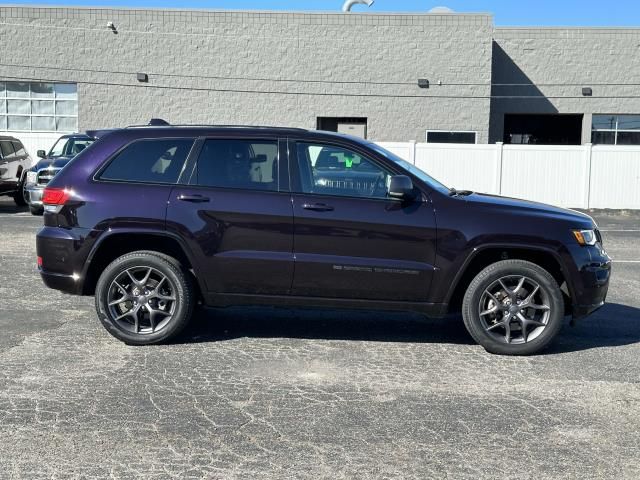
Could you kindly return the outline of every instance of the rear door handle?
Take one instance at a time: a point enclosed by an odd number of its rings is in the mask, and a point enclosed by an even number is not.
[[[312,204],[306,203],[302,205],[303,209],[322,212],[325,211],[333,211],[334,209],[335,208],[331,206],[323,203],[318,203]]]
[[[196,194],[192,195],[191,195],[182,194],[178,196],[178,200],[195,203],[202,203],[209,202],[211,198]]]

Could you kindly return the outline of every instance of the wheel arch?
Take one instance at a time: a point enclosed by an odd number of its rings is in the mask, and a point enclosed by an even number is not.
[[[93,295],[100,273],[107,265],[120,256],[136,251],[155,251],[172,257],[179,261],[184,267],[192,273],[200,295],[205,291],[204,285],[198,273],[191,253],[180,238],[167,232],[161,231],[145,231],[118,231],[108,232],[102,235],[92,248],[87,260],[84,274],[83,295]]]
[[[479,249],[475,249],[465,262],[454,281],[448,295],[447,301],[449,312],[456,312],[460,311],[464,294],[472,280],[486,267],[501,260],[525,260],[536,264],[548,271],[554,278],[563,291],[567,313],[570,313],[571,305],[571,300],[574,296],[569,274],[564,267],[561,259],[557,253],[549,249],[538,247],[504,245],[504,246],[494,245]]]

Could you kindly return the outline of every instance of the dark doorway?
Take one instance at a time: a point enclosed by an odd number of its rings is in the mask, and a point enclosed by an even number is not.
[[[367,137],[367,117],[317,117],[317,129],[321,130],[337,132],[353,135],[363,138]]]
[[[583,115],[577,114],[505,114],[504,121],[504,144],[533,144],[556,145],[580,145],[582,141],[582,131]]]

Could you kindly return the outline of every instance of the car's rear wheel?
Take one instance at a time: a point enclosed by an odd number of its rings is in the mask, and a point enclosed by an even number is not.
[[[13,199],[17,206],[24,206],[28,205],[28,193],[25,188],[25,183],[24,179],[18,184],[18,189],[13,195]]]
[[[123,255],[108,265],[101,275],[96,286],[95,304],[98,315],[105,328],[115,337],[130,345],[145,345],[163,342],[175,337],[188,323],[191,317],[195,301],[195,291],[190,274],[182,268],[178,261],[170,257],[152,252],[142,251]]]
[[[37,216],[42,216],[44,212],[44,208],[40,206],[30,206],[29,209],[31,214]]]
[[[564,303],[561,290],[551,274],[537,265],[523,260],[506,260],[492,264],[479,273],[470,284],[464,297],[462,311],[465,325],[472,337],[489,352],[510,355],[525,355],[535,353],[546,347],[555,337],[561,329],[564,316]]]

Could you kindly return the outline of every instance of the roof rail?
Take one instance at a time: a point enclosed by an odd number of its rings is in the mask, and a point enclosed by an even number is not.
[[[169,127],[192,128],[224,128],[269,129],[277,129],[301,131],[308,131],[307,129],[296,127],[282,127],[272,126],[250,125],[240,125],[218,124],[154,124],[155,125],[148,124],[146,125],[132,125],[125,127],[126,129]]]

